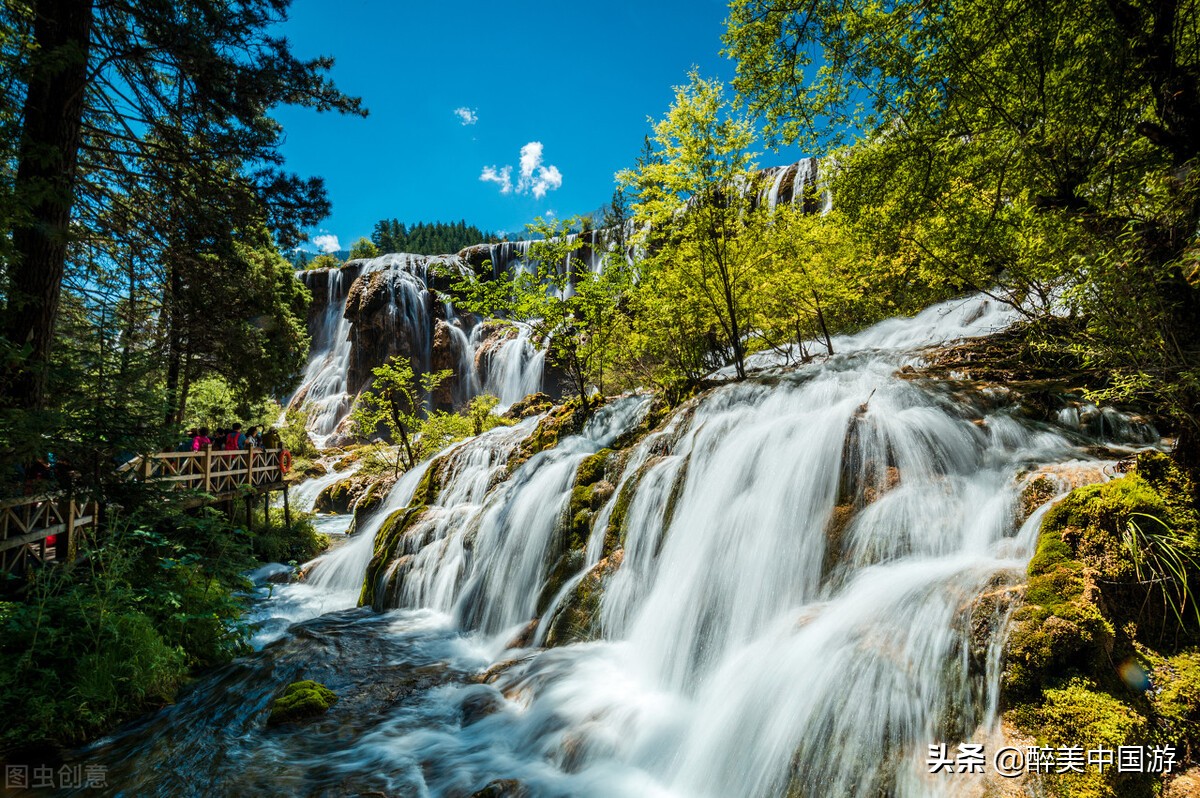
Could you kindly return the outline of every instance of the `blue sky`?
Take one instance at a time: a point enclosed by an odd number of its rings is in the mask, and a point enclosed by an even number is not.
[[[335,236],[344,249],[359,236],[369,236],[376,219],[395,217],[405,222],[463,219],[484,229],[517,233],[536,216],[552,212],[561,217],[592,211],[610,200],[615,172],[632,164],[650,127],[646,117],[662,118],[692,64],[704,75],[731,79],[734,65],[719,54],[727,6],[718,0],[629,1],[583,4],[529,0],[466,0],[457,3],[295,0],[289,19],[280,29],[300,57],[335,56],[334,78],[343,91],[362,96],[371,113],[367,120],[290,108],[276,111],[287,132],[283,153],[292,172],[324,176],[334,210],[312,235]],[[799,153],[765,153],[757,160],[763,166],[795,160]]]

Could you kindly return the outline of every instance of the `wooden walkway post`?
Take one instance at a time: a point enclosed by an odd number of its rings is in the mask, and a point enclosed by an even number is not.
[[[212,451],[211,444],[205,446],[203,453],[203,488],[204,492],[211,492],[212,472]]]
[[[283,490],[285,526],[287,532],[291,534],[292,528],[289,501],[288,485],[285,481]]]

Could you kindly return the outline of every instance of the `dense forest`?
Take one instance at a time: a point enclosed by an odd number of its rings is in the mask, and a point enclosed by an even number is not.
[[[761,353],[793,366],[836,354],[835,336],[969,292],[982,292],[1016,310],[1022,321],[971,353],[972,369],[995,382],[1069,380],[1088,400],[1144,415],[1174,442],[1170,457],[1140,457],[1135,474],[1073,493],[1046,516],[1026,605],[1014,613],[1013,662],[1002,709],[1027,735],[1064,744],[1179,741],[1193,763],[1200,749],[1200,564],[1200,237],[1200,8],[1189,0],[1048,0],[1036,3],[733,0],[723,45],[738,67],[731,87],[693,70],[658,120],[603,215],[604,269],[561,269],[592,244],[580,219],[531,223],[530,269],[445,282],[456,309],[526,323],[572,399],[557,418],[585,419],[617,393],[650,388],[672,409],[712,388],[716,372],[744,382]],[[238,420],[274,424],[308,356],[308,293],[284,257],[330,209],[321,180],[287,173],[279,155],[282,130],[270,113],[282,104],[366,116],[364,105],[330,82],[331,59],[301,60],[268,31],[288,4],[258,0],[160,5],[82,0],[5,0],[0,7],[0,222],[0,497],[63,488],[113,506],[103,537],[79,563],[8,578],[0,611],[0,712],[16,720],[0,740],[5,749],[46,739],[76,745],[171,697],[188,676],[246,652],[240,574],[256,560],[306,560],[321,547],[310,526],[284,530],[269,510],[258,519],[179,511],[151,487],[117,479],[113,470],[136,453],[174,448],[189,428]],[[445,446],[500,424],[493,398],[434,412],[425,400],[448,375],[390,362],[349,419],[362,442],[387,432],[375,471],[395,477]],[[496,237],[464,221],[413,224],[382,218],[350,257],[396,252],[443,255]],[[762,148],[797,144],[817,158],[819,179],[790,203],[766,204]],[[1061,794],[1150,796],[1161,789],[1148,781],[1102,773]],[[1109,660],[1179,674],[1158,693],[1130,691]],[[296,455],[316,455],[294,410],[283,436]],[[50,461],[54,475],[31,487],[31,465]]]
[[[454,253],[465,247],[496,240],[493,235],[461,220],[457,222],[419,222],[410,226],[393,219],[380,219],[375,225],[370,239],[380,253],[396,253],[400,252],[432,255]]]
[[[362,102],[341,93],[328,78],[330,58],[300,59],[269,29],[282,18],[286,4],[267,2],[161,4],[10,0],[0,4],[0,153],[4,165],[0,199],[0,493],[8,497],[67,490],[102,503],[104,532],[76,566],[3,575],[2,642],[0,705],[7,718],[3,747],[43,740],[78,741],[172,695],[192,668],[225,661],[243,649],[239,573],[261,556],[307,559],[316,551],[311,528],[286,536],[281,523],[250,536],[216,512],[182,513],[148,487],[122,479],[115,469],[137,452],[173,450],[189,427],[277,417],[273,399],[291,389],[308,352],[307,293],[278,251],[296,245],[330,209],[321,179],[286,172],[278,151],[284,133],[271,114],[281,104],[366,116]]]

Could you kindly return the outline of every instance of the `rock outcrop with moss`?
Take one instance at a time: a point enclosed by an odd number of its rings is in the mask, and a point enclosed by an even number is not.
[[[1028,567],[1023,601],[1013,614],[1005,655],[1002,699],[1008,720],[1046,747],[1081,746],[1084,750],[1128,746],[1175,745],[1179,762],[1188,762],[1200,743],[1200,619],[1196,609],[1198,534],[1193,485],[1165,454],[1143,451],[1128,474],[1111,481],[1075,489],[1050,510],[1043,519],[1036,553]],[[1044,777],[1048,795],[1075,798],[1134,798],[1159,794],[1162,775],[1086,767],[1082,773],[1055,774]]]
[[[323,714],[338,701],[338,697],[324,685],[310,680],[296,681],[287,686],[282,694],[272,702],[267,724],[272,725],[300,721]]]

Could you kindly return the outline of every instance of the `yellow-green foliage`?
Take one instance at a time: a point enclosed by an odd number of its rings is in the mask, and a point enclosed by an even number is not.
[[[1163,739],[1180,747],[1180,758],[1185,761],[1192,761],[1193,755],[1200,752],[1200,651],[1193,650],[1171,657],[1154,669],[1151,680],[1158,687],[1153,696],[1154,711],[1162,725]]]
[[[1014,711],[1010,717],[1018,726],[1033,733],[1040,745],[1054,748],[1080,745],[1085,751],[1102,747],[1115,751],[1121,745],[1143,745],[1147,740],[1147,720],[1129,705],[1102,691],[1088,679],[1073,679],[1061,688],[1045,690],[1043,703],[1025,706]],[[1056,774],[1046,779],[1051,794],[1068,798],[1135,798],[1154,795],[1153,777],[1135,773],[1118,773],[1115,767],[1105,768],[1102,774],[1098,768],[1085,766],[1083,773]]]
[[[1150,452],[1138,455],[1136,471],[1109,482],[1076,489],[1045,514],[1035,555],[1030,562],[1024,602],[1014,613],[1007,647],[1003,700],[1016,727],[1034,734],[1042,745],[1116,748],[1121,745],[1171,744],[1186,757],[1200,746],[1200,652],[1179,649],[1179,645],[1196,639],[1193,616],[1168,612],[1164,604],[1163,578],[1145,579],[1155,545],[1165,545],[1151,535],[1131,536],[1130,523],[1153,523],[1171,532],[1170,545],[1194,552],[1196,541],[1196,518],[1191,484],[1166,455]],[[1081,774],[1052,775],[1044,781],[1049,795],[1075,798],[1132,797],[1154,795],[1155,776],[1092,768]],[[1138,685],[1125,683],[1117,669],[1120,663],[1143,663],[1151,670],[1153,690],[1140,694]],[[1194,590],[1195,560],[1184,560],[1193,571],[1186,581]],[[1178,653],[1168,657],[1153,650],[1156,645]]]
[[[282,694],[272,702],[270,714],[267,721],[268,725],[273,725],[301,720],[325,713],[332,706],[338,701],[337,695],[320,683],[310,680],[296,681],[286,687]]]

